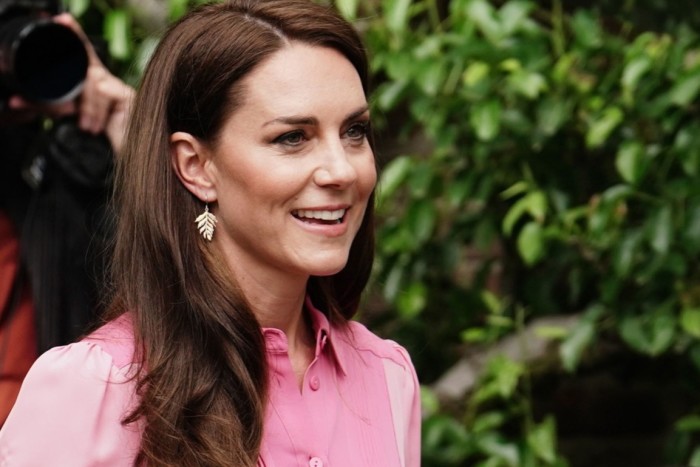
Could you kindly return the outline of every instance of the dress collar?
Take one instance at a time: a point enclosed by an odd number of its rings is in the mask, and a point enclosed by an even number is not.
[[[305,309],[310,320],[315,339],[315,358],[319,358],[322,354],[325,351],[334,362],[338,371],[345,377],[347,374],[337,345],[342,345],[342,339],[340,335],[343,331],[332,327],[331,326],[326,315],[315,307],[308,296],[305,298]],[[286,336],[281,330],[274,328],[262,328],[268,352],[273,353],[286,353],[288,349]]]

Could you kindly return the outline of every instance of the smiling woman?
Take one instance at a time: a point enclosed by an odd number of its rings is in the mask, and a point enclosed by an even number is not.
[[[325,466],[417,466],[420,462],[420,418],[418,381],[408,355],[398,344],[380,339],[350,318],[356,313],[373,261],[373,203],[376,174],[367,101],[367,62],[357,32],[333,11],[306,0],[236,0],[193,10],[169,30],[152,59],[135,102],[123,156],[118,160],[115,200],[118,219],[112,274],[114,288],[106,323],[82,341],[46,352],[33,366],[16,405],[0,435],[0,457],[6,466],[42,465]],[[34,439],[42,439],[43,450],[34,449]]]

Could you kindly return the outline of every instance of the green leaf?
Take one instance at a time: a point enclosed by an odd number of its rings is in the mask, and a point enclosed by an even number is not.
[[[500,427],[508,420],[502,412],[491,411],[480,414],[474,421],[473,425],[471,427],[471,431],[476,434],[491,431]]]
[[[567,371],[574,371],[578,365],[584,350],[586,349],[593,339],[595,328],[594,323],[587,321],[580,321],[559,348],[559,355],[561,356],[562,364]]]
[[[467,10],[467,14],[474,22],[482,33],[492,42],[497,43],[502,36],[501,26],[496,19],[495,11],[492,5],[485,0],[472,0],[468,2]]]
[[[518,386],[519,382],[525,371],[525,367],[522,363],[514,361],[502,355],[497,355],[488,362],[485,373],[473,397],[476,403],[480,403],[497,397],[505,399],[512,397]]]
[[[680,107],[685,107],[694,101],[700,92],[700,70],[697,71],[680,79],[671,89],[669,93],[670,101]]]
[[[518,447],[514,443],[508,442],[495,435],[491,436],[483,436],[479,438],[477,442],[480,449],[485,453],[497,459],[499,462],[491,463],[494,465],[508,467],[517,467],[521,465]]]
[[[442,67],[440,62],[431,61],[425,66],[421,67],[416,75],[416,82],[427,96],[436,96],[441,89],[445,79],[445,69]]]
[[[508,83],[515,92],[522,95],[527,98],[532,100],[537,98],[542,93],[547,90],[548,86],[546,80],[542,75],[538,73],[523,70],[512,73],[508,78]]]
[[[460,332],[461,341],[469,343],[481,343],[485,342],[489,339],[490,335],[487,330],[482,327],[473,327]]]
[[[669,250],[673,237],[673,229],[672,212],[670,206],[666,205],[661,207],[649,220],[647,224],[648,233],[651,247],[656,252],[660,254],[666,254]]]
[[[406,223],[414,237],[418,245],[422,244],[431,238],[433,232],[437,221],[437,210],[432,201],[424,199],[415,201],[408,209]]]
[[[397,104],[402,94],[408,85],[408,82],[403,80],[396,80],[383,84],[377,91],[376,96],[376,101],[380,109],[385,111],[393,109]]]
[[[68,0],[67,4],[67,8],[71,15],[79,19],[87,10],[90,4],[90,0]]]
[[[429,161],[419,161],[414,167],[408,179],[408,185],[413,198],[416,199],[428,197],[430,187],[436,177],[441,175]]]
[[[700,251],[700,199],[695,199],[689,201],[685,214],[686,220],[682,235],[683,241],[685,248],[692,252],[696,252]]]
[[[543,339],[550,340],[563,340],[570,334],[566,328],[557,326],[547,326],[543,325],[535,328],[534,331],[535,335]]]
[[[603,43],[604,34],[597,19],[590,11],[584,10],[577,10],[572,19],[571,24],[575,37],[579,42],[579,43],[587,48],[599,48]]]
[[[523,180],[519,180],[502,192],[501,191],[500,195],[502,199],[508,199],[528,191],[530,184]]]
[[[336,7],[341,14],[347,19],[351,21],[355,20],[356,18],[359,2],[359,0],[335,0]]]
[[[534,219],[540,222],[544,222],[547,212],[547,199],[545,193],[540,190],[536,190],[528,194],[524,199],[527,211]]]
[[[677,133],[673,145],[673,151],[680,159],[685,173],[693,178],[700,174],[700,126],[695,122],[681,127]]]
[[[490,66],[486,63],[478,60],[469,64],[463,74],[463,79],[466,86],[472,87],[478,84],[482,81],[487,78],[490,72]]]
[[[498,13],[503,31],[504,35],[511,35],[515,32],[523,27],[526,23],[530,12],[535,7],[532,3],[525,1],[516,1],[512,0],[505,3],[501,8]]]
[[[403,292],[399,294],[397,302],[397,307],[402,317],[406,319],[413,319],[417,317],[425,307],[427,303],[427,288],[423,283],[415,282],[409,285]]]
[[[578,323],[577,323],[568,336],[561,344],[559,348],[559,353],[564,369],[570,372],[574,371],[578,365],[585,349],[591,344],[595,336],[595,328],[597,319],[601,316],[604,310],[600,305],[591,306]]]
[[[528,222],[520,232],[517,239],[517,245],[518,251],[521,257],[528,266],[531,266],[538,262],[542,257],[544,253],[545,241],[544,236],[544,232],[541,225],[536,222]]]
[[[608,107],[602,114],[600,118],[590,123],[586,136],[586,143],[589,148],[597,148],[604,144],[608,139],[610,135],[620,124],[624,118],[624,114],[620,108],[616,107]]]
[[[385,281],[383,288],[383,295],[388,302],[392,302],[398,297],[405,272],[405,263],[401,261],[397,261],[390,269]]]
[[[633,92],[636,88],[640,80],[647,72],[651,68],[652,63],[648,56],[641,56],[635,58],[625,65],[621,80],[623,87],[627,89],[629,92]]]
[[[691,432],[695,432],[700,431],[700,416],[696,415],[687,415],[680,419],[674,424],[676,430],[680,431]]]
[[[507,235],[511,235],[513,229],[515,225],[522,217],[525,213],[529,213],[536,220],[542,222],[545,218],[547,211],[547,200],[545,194],[541,191],[537,190],[529,193],[525,196],[513,204],[504,217],[502,225],[503,232]],[[505,191],[513,192],[515,185]]]
[[[386,165],[382,171],[378,185],[377,191],[378,197],[378,204],[382,205],[386,199],[393,195],[401,184],[406,180],[413,166],[413,160],[407,156],[398,156]]]
[[[497,295],[492,292],[488,290],[483,290],[480,295],[481,299],[486,306],[489,312],[493,314],[497,314],[502,312],[504,308],[502,301]]]
[[[465,426],[453,418],[445,415],[435,415],[424,420],[423,424],[422,453],[425,457],[436,460],[439,465],[461,465],[472,449],[472,442]]]
[[[537,127],[540,132],[546,136],[550,136],[556,133],[571,116],[571,106],[569,102],[563,98],[555,97],[548,95],[543,98],[537,108]]]
[[[123,60],[129,58],[131,50],[130,46],[131,42],[131,30],[130,19],[127,13],[124,9],[114,9],[109,11],[105,17],[105,35],[108,42],[109,53],[115,58]]]
[[[382,3],[384,12],[384,16],[387,28],[392,32],[399,33],[405,30],[407,26],[409,17],[409,9],[411,4],[411,0],[383,0]]]
[[[671,345],[675,336],[675,319],[667,313],[659,312],[651,314],[647,314],[639,316],[628,316],[622,319],[620,327],[620,333],[623,339],[633,348],[643,353],[653,356],[659,355],[666,351]]]
[[[528,444],[533,450],[536,456],[541,460],[549,464],[555,463],[556,457],[556,426],[553,416],[547,416],[543,422],[535,426],[529,434],[528,432],[527,440]]]
[[[632,230],[624,233],[622,237],[615,247],[612,258],[614,271],[617,276],[623,278],[627,277],[633,269],[635,262],[635,255],[639,252],[643,237],[639,230]]]
[[[688,467],[700,467],[700,447],[696,447],[693,451],[691,455],[690,459],[688,462]]]
[[[645,173],[648,165],[646,160],[644,147],[639,141],[627,141],[621,145],[617,154],[615,164],[618,172],[625,181],[633,185],[638,183]]]
[[[168,0],[168,17],[171,22],[175,21],[181,17],[187,12],[188,6],[188,0]]]
[[[685,332],[694,337],[700,339],[700,308],[690,308],[688,309],[683,309],[680,316],[680,323],[681,327]]]
[[[421,406],[422,416],[425,418],[429,417],[435,414],[439,411],[440,407],[440,403],[438,398],[432,390],[427,386],[421,385],[420,388]]]
[[[470,116],[470,123],[476,134],[477,138],[483,141],[489,141],[495,138],[499,132],[500,126],[501,110],[502,110],[500,102],[496,98],[488,101],[475,104],[471,109]]]

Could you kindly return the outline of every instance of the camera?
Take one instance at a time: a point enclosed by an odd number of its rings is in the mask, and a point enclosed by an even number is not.
[[[19,95],[28,101],[44,104],[53,104],[67,101],[77,96],[81,91],[86,75],[88,63],[88,55],[81,38],[70,28],[52,21],[52,16],[61,12],[60,0],[0,0],[0,109],[4,108],[10,95]]]

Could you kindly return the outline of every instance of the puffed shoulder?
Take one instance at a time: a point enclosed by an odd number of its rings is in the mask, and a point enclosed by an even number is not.
[[[372,332],[359,322],[350,321],[348,330],[343,333],[342,339],[348,343],[358,351],[369,352],[382,359],[388,359],[405,368],[409,371],[413,371],[413,365],[406,349],[394,341],[389,339],[383,339]]]
[[[84,341],[52,349],[43,354],[34,364],[25,378],[16,403],[0,433],[0,467],[60,466],[131,465],[139,442],[139,427],[121,425],[121,421],[133,406],[135,384],[132,377],[133,365],[127,363],[125,341],[104,340],[106,346],[100,345],[98,339],[90,338]],[[115,351],[115,356],[106,350],[105,346]]]

